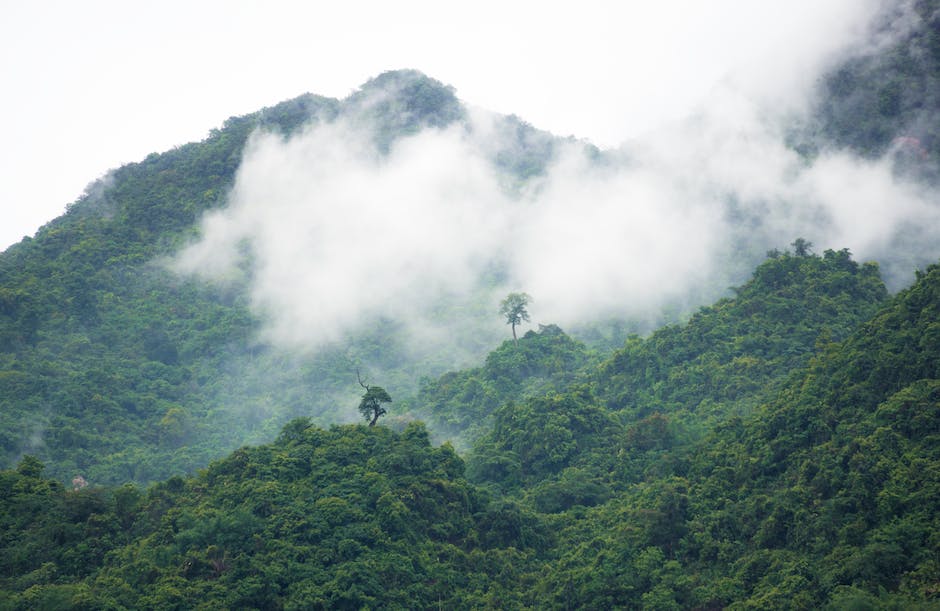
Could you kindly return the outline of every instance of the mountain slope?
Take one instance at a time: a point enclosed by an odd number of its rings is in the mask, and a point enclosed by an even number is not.
[[[613,487],[595,478],[587,462],[553,486],[535,485],[514,503],[463,479],[463,463],[449,446],[431,447],[425,427],[414,423],[399,433],[360,425],[319,429],[303,419],[292,421],[273,444],[239,450],[192,478],[172,478],[143,493],[133,487],[68,489],[42,477],[42,463],[27,457],[12,471],[0,472],[0,516],[4,520],[0,569],[0,601],[7,608],[129,608],[203,605],[302,608],[402,605],[414,608],[809,608],[937,609],[939,492],[940,343],[931,340],[940,323],[940,265],[933,267],[841,343],[822,344],[818,354],[750,415],[730,418],[674,460],[664,460],[626,487]],[[552,468],[572,450],[586,454],[624,430],[582,385],[531,399],[502,424],[518,442],[549,451],[520,455],[534,468]],[[556,428],[557,415],[584,427]],[[872,368],[870,354],[881,354],[884,366]],[[573,445],[554,437],[568,431]]]
[[[829,73],[822,81],[818,107],[819,127],[830,145],[847,146],[864,155],[877,157],[893,149],[917,164],[930,164],[933,169],[921,168],[935,179],[940,153],[940,134],[937,127],[940,122],[940,12],[940,3],[935,0],[920,0],[910,3],[886,3],[880,27],[873,38],[883,40],[881,45],[848,60]]]
[[[937,451],[940,410],[940,343],[933,341],[940,315],[940,266],[933,266],[866,324],[840,344],[830,344],[752,416],[722,423],[673,472],[649,471],[645,480],[595,510],[572,518],[560,535],[562,554],[541,584],[549,604],[583,606],[654,606],[689,608],[936,608],[940,544],[936,537],[940,504],[940,456]]]
[[[392,607],[404,608],[518,606],[524,596],[516,578],[532,554],[550,539],[538,519],[508,503],[489,507],[486,497],[461,478],[462,462],[449,446],[431,448],[424,427],[413,424],[400,433],[360,425],[318,429],[301,419],[288,424],[275,444],[240,450],[191,479],[173,478],[142,494],[131,488],[68,491],[38,476],[42,467],[26,460],[15,472],[3,472],[4,548],[20,550],[0,562],[0,605],[9,608],[184,608],[198,601],[209,606],[281,609]],[[42,512],[31,511],[38,502],[47,508]]]
[[[357,369],[382,371],[382,384],[398,397],[415,389],[417,378],[453,367],[463,356],[442,353],[416,358],[397,323],[384,319],[312,356],[277,353],[259,336],[260,316],[252,310],[245,277],[221,288],[171,273],[165,261],[197,235],[202,214],[225,205],[249,138],[258,130],[289,135],[338,118],[370,125],[381,148],[426,127],[442,127],[464,117],[463,107],[449,88],[415,71],[400,71],[378,76],[344,101],[306,95],[244,117],[232,118],[207,138],[120,168],[95,184],[63,216],[0,255],[0,395],[0,464],[11,465],[28,452],[46,461],[50,473],[64,481],[79,473],[94,483],[146,482],[193,470],[239,445],[270,440],[292,416],[314,416],[322,423],[353,420]],[[509,171],[537,173],[552,154],[552,138],[513,119],[500,119],[513,134],[504,149],[494,149],[492,163]],[[458,347],[466,354],[480,354],[489,347],[484,338],[469,338]]]
[[[798,239],[798,254],[774,252],[755,272],[750,282],[733,290],[736,295],[699,310],[686,324],[664,327],[644,341],[635,337],[607,363],[599,386],[611,409],[627,411],[634,417],[643,417],[654,411],[676,412],[712,410],[720,415],[741,410],[743,405],[751,404],[792,369],[803,364],[821,339],[841,340],[866,320],[887,296],[876,265],[855,263],[847,250],[826,252],[821,256],[812,255]]]

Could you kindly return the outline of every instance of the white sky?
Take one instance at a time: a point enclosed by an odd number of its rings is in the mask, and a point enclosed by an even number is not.
[[[422,0],[322,2],[164,0],[160,2],[34,0],[0,5],[0,111],[5,120],[0,162],[0,248],[4,248],[62,213],[87,185],[108,170],[180,144],[201,139],[230,116],[248,113],[306,92],[342,98],[369,78],[389,69],[414,68],[455,87],[461,100],[496,111],[516,114],[537,127],[611,146],[689,112],[719,81],[730,79],[758,95],[794,104],[816,76],[820,58],[858,36],[876,0],[696,0],[539,2],[477,1],[457,4]]]

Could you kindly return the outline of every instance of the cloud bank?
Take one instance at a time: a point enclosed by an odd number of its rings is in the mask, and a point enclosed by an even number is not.
[[[376,145],[377,126],[365,112],[350,112],[333,121],[319,121],[290,138],[259,132],[250,139],[227,206],[205,217],[200,239],[180,253],[173,265],[181,273],[248,282],[252,303],[264,322],[264,340],[295,351],[315,351],[383,320],[403,325],[415,344],[430,350],[470,337],[485,346],[505,332],[496,313],[498,301],[509,291],[523,290],[533,296],[533,321],[569,327],[607,318],[658,320],[664,308],[681,309],[707,303],[743,281],[768,250],[783,249],[798,236],[813,241],[816,250],[849,248],[858,260],[878,260],[895,290],[911,280],[915,268],[940,258],[940,210],[936,191],[901,173],[896,149],[879,159],[861,159],[842,149],[805,155],[789,144],[796,126],[806,124],[808,87],[796,88],[785,101],[768,94],[767,76],[744,73],[715,88],[692,116],[603,152],[577,140],[557,140],[545,172],[523,181],[494,161],[517,137],[503,118],[473,108],[447,128],[426,128],[393,141],[389,150]],[[819,72],[831,64],[831,50],[813,62],[797,52],[796,59]],[[885,40],[853,47],[868,52]]]
[[[652,315],[670,303],[724,289],[767,250],[784,247],[797,236],[807,237],[818,249],[847,247],[862,259],[901,260],[914,254],[895,251],[900,246],[919,249],[917,258],[940,256],[940,215],[931,191],[897,178],[890,158],[866,162],[843,152],[830,152],[808,161],[786,145],[779,126],[763,119],[759,109],[733,92],[724,91],[714,105],[688,121],[597,160],[581,142],[560,145],[546,173],[519,187],[493,165],[489,154],[499,134],[483,115],[445,129],[427,129],[397,141],[386,156],[376,149],[371,128],[343,120],[320,124],[290,138],[260,132],[250,140],[228,206],[205,217],[201,239],[182,252],[174,265],[180,271],[223,280],[247,269],[252,302],[265,321],[265,340],[294,349],[317,349],[382,318],[403,322],[415,336],[432,335],[458,322],[465,311],[493,312],[492,324],[482,323],[486,333],[498,330],[495,302],[509,290],[525,290],[535,297],[532,312],[538,322],[571,325],[610,316],[627,318]]]

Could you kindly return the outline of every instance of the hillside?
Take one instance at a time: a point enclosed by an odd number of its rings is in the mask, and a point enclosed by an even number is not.
[[[846,251],[827,251],[824,255],[776,253],[755,270],[753,279],[735,290],[736,295],[701,309],[685,323],[663,327],[644,339],[634,336],[609,358],[588,360],[553,329],[527,333],[516,348],[508,342],[488,357],[484,368],[449,374],[423,388],[418,397],[430,423],[460,427],[461,422],[476,443],[469,463],[471,475],[503,487],[532,486],[541,482],[562,482],[588,477],[619,487],[642,478],[643,470],[660,464],[719,424],[735,416],[747,415],[770,396],[826,342],[841,339],[870,317],[887,296],[875,264],[857,265]]]
[[[532,486],[518,502],[495,495],[463,479],[463,462],[449,446],[431,447],[425,427],[413,423],[399,433],[360,425],[320,429],[301,419],[288,424],[274,444],[239,450],[192,478],[173,478],[144,492],[131,487],[69,489],[42,477],[42,464],[30,457],[2,475],[4,527],[2,577],[3,605],[10,608],[169,608],[200,601],[207,606],[273,608],[449,607],[578,608],[618,607],[687,608],[936,608],[940,463],[936,455],[940,343],[932,340],[940,323],[940,266],[934,266],[841,343],[820,343],[813,358],[750,414],[734,416],[669,460],[663,458],[625,488],[596,478],[589,461],[570,471],[554,486]],[[522,455],[534,469],[558,467],[571,446],[586,456],[605,443],[604,456],[629,464],[628,446],[638,439],[582,387],[533,399],[495,426],[501,437],[547,444],[548,452]],[[576,446],[552,438],[552,431],[568,431]],[[600,382],[610,369],[598,368]]]
[[[940,155],[940,135],[937,131],[940,102],[940,4],[935,0],[921,0],[907,4],[886,4],[882,21],[872,38],[883,42],[843,63],[829,73],[820,85],[822,91],[818,101],[818,126],[830,145],[847,146],[868,157],[876,157],[890,151],[907,158],[933,179],[937,178],[936,169]]]
[[[461,479],[462,461],[449,447],[431,448],[424,428],[414,424],[400,433],[360,425],[318,429],[299,419],[289,424],[273,445],[240,450],[192,479],[170,478],[145,494],[133,489],[65,491],[23,463],[16,472],[4,472],[4,532],[14,536],[3,547],[20,550],[4,560],[3,572],[6,590],[21,590],[21,594],[0,598],[4,607],[185,608],[197,600],[213,608],[356,608],[382,606],[429,608],[453,602],[456,587],[465,606],[482,606],[517,600],[514,562],[546,536],[535,518],[512,506],[489,507],[485,495]],[[36,502],[47,506],[39,516],[28,509]]]
[[[418,377],[438,374],[486,351],[490,334],[465,335],[457,348],[416,355],[399,322],[382,318],[311,355],[277,351],[259,335],[264,317],[252,308],[246,279],[221,287],[173,272],[167,261],[198,234],[202,215],[225,206],[249,139],[258,131],[288,135],[340,118],[369,125],[380,149],[423,128],[444,126],[463,117],[463,108],[450,88],[411,70],[381,75],[343,101],[306,95],[244,117],[232,118],[202,142],[187,145],[114,170],[35,236],[0,253],[0,398],[0,464],[11,466],[25,453],[40,457],[54,476],[66,482],[78,473],[94,483],[148,482],[191,471],[241,445],[273,439],[282,425],[295,416],[313,417],[322,424],[353,420],[357,369],[382,373],[382,382],[397,398],[416,389]],[[493,165],[521,176],[538,173],[552,153],[552,138],[512,118],[505,118],[507,148],[493,150]],[[458,307],[473,320],[493,318],[482,304]],[[440,303],[443,320],[449,311]]]
[[[902,293],[842,343],[823,344],[810,363],[750,416],[725,421],[681,460],[654,466],[640,483],[600,507],[570,516],[560,540],[561,556],[543,582],[555,606],[571,600],[575,606],[639,605],[663,608],[937,608],[938,500],[937,427],[940,344],[932,340],[939,318],[940,266],[932,266],[912,288]]]

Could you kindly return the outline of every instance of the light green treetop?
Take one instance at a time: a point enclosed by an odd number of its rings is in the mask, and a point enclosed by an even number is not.
[[[530,320],[529,314],[526,307],[533,300],[529,295],[523,292],[512,292],[500,303],[500,313],[506,319],[506,323],[511,325],[514,341],[517,341],[516,326],[524,321],[527,322]]]

